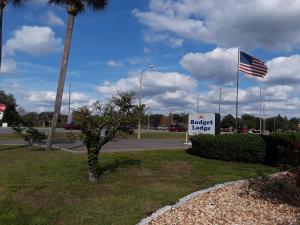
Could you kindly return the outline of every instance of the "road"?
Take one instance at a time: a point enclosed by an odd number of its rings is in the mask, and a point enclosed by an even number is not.
[[[0,135],[3,134],[11,134],[15,131],[11,130],[13,129],[9,127],[10,128],[6,128],[0,127]],[[57,127],[56,132],[79,132],[81,131],[75,130],[67,130],[63,128],[58,128]],[[40,131],[45,132],[43,133],[48,133],[49,129],[50,128],[36,128]]]
[[[164,149],[186,149],[190,147],[184,144],[182,140],[166,139],[143,139],[139,140],[135,139],[121,139],[119,140],[114,140],[103,146],[102,151],[107,152],[111,152],[134,151],[145,150]],[[55,143],[54,146],[60,148],[77,153],[82,152],[86,152],[86,149],[82,142],[78,141],[74,143]],[[8,140],[4,141],[0,141],[0,145],[12,145],[17,144],[15,145],[25,144],[24,140]]]
[[[0,135],[3,134],[12,134],[13,132],[12,128],[8,127],[10,128],[4,128],[0,127]],[[56,132],[81,132],[78,130],[67,130],[63,128],[56,128]],[[159,132],[157,133],[166,132],[170,132],[167,130],[142,130],[143,133],[152,132]],[[36,128],[40,131],[43,131],[44,133],[48,133],[49,129],[50,128]]]

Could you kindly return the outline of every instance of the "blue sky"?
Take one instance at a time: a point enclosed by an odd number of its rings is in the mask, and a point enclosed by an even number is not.
[[[104,100],[120,91],[138,91],[138,72],[151,64],[155,65],[155,69],[144,72],[143,94],[144,104],[151,104],[151,111],[164,113],[175,112],[194,112],[196,108],[196,95],[200,96],[200,110],[204,112],[217,112],[219,88],[229,81],[235,81],[237,57],[237,47],[265,61],[270,69],[267,78],[262,82],[241,74],[240,87],[240,113],[250,113],[258,116],[258,107],[259,85],[263,88],[265,115],[270,116],[280,113],[290,117],[298,115],[300,103],[299,95],[300,73],[300,57],[299,53],[300,33],[298,26],[300,6],[299,1],[293,0],[288,6],[284,0],[273,1],[269,0],[253,0],[253,2],[225,0],[221,3],[216,0],[111,0],[107,8],[102,12],[87,11],[76,17],[67,76],[72,75],[73,85],[72,108],[77,108],[90,103],[97,99]],[[4,64],[0,77],[0,88],[15,95],[18,104],[28,111],[51,111],[53,107],[61,57],[61,52],[65,35],[67,14],[64,8],[47,5],[45,0],[33,0],[28,5],[18,8],[7,7],[5,11],[3,36],[4,54]],[[222,114],[234,113],[235,87],[223,87],[223,95]],[[67,97],[65,95],[62,111],[66,112]],[[65,94],[69,90],[65,87]]]

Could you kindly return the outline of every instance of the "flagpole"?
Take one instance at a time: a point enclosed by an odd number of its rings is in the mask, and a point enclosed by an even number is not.
[[[237,85],[236,94],[236,119],[235,124],[236,122],[235,126],[236,124],[236,134],[238,131],[238,108],[239,92],[239,71],[240,55],[240,51],[238,47],[238,57],[237,72],[237,78],[236,87]]]
[[[260,85],[260,135],[262,132],[262,90]]]

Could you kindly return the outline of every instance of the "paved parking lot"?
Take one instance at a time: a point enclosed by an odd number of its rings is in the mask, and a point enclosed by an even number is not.
[[[178,140],[154,139],[143,139],[139,140],[135,139],[123,139],[121,140],[115,140],[111,142],[110,142],[103,146],[102,151],[129,151],[133,150],[134,151],[143,150],[164,149],[186,149],[189,147],[182,142],[184,141]],[[85,146],[80,142],[74,142],[76,143],[68,144],[55,144],[56,147],[60,147],[69,150],[76,152],[81,152],[86,150]]]
[[[136,151],[143,150],[164,149],[186,149],[190,147],[190,146],[184,144],[183,140],[163,139],[143,139],[139,140],[135,139],[122,139],[120,140],[114,140],[110,142],[103,146],[102,151],[106,152],[125,151]],[[78,141],[73,143],[55,143],[54,146],[68,150],[74,152],[85,152],[86,149],[82,142]],[[23,140],[9,140],[7,141],[0,141],[0,145],[26,144]]]

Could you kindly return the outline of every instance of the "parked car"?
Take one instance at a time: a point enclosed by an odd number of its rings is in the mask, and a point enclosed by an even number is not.
[[[242,128],[240,131],[241,133],[246,134],[250,131],[246,128]]]
[[[234,129],[230,128],[225,128],[221,129],[221,132],[234,132]]]
[[[259,134],[260,132],[261,131],[256,129],[252,128],[254,129],[249,130],[249,133],[252,134]]]
[[[176,125],[170,125],[169,130],[171,132],[186,132],[186,128],[182,127],[184,126]]]
[[[156,127],[156,130],[167,130],[170,128],[167,126],[160,125]]]
[[[79,124],[76,123],[76,122],[73,122],[65,124],[63,126],[64,129],[69,130],[79,130],[80,128]]]

